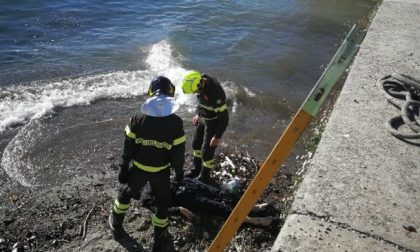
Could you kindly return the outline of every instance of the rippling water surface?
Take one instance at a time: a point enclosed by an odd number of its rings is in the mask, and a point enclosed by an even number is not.
[[[252,155],[263,158],[271,148],[289,121],[290,116],[299,106],[314,84],[352,24],[366,21],[378,1],[354,0],[212,1],[81,1],[28,1],[0,1],[0,121],[1,181],[13,181],[25,186],[43,185],[52,181],[64,181],[68,176],[83,173],[104,162],[105,157],[119,152],[121,141],[121,130],[129,116],[145,98],[144,94],[150,80],[157,75],[165,75],[178,85],[183,73],[192,68],[215,75],[223,84],[229,97],[231,123],[225,135],[223,147],[233,149],[247,146]],[[175,98],[181,105],[180,115],[184,118],[187,132],[192,138],[192,129],[189,123],[195,98],[178,93]]]

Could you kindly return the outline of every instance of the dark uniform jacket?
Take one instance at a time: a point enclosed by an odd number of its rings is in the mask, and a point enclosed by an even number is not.
[[[207,81],[203,88],[199,89],[197,96],[199,102],[198,109],[198,115],[202,118],[209,120],[218,120],[215,134],[216,138],[220,138],[226,129],[228,124],[229,120],[228,112],[226,104],[226,96],[224,91],[221,85],[217,79],[210,76],[206,74],[203,74],[202,77],[207,79]]]
[[[126,134],[123,151],[123,163],[128,164],[132,159],[134,166],[148,172],[157,172],[172,166],[177,174],[183,174],[184,155],[185,147],[185,137],[182,119],[175,114],[171,114],[167,116],[157,117],[142,114],[140,111],[135,116],[131,118],[125,130]]]

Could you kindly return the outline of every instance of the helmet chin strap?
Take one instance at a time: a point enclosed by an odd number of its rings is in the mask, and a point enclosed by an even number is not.
[[[207,78],[202,77],[199,84],[198,89],[198,91],[202,91],[204,88],[207,82]]]

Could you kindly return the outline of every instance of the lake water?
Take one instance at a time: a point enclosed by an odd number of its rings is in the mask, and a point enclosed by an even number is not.
[[[224,87],[229,99],[230,124],[220,149],[247,149],[250,155],[262,158],[266,156],[322,72],[351,26],[356,23],[365,23],[379,1],[357,0],[195,1],[191,0],[177,1],[91,1],[2,0],[0,4],[0,185],[0,193],[15,186],[41,186],[63,182],[71,176],[80,176],[101,171],[106,162],[119,154],[123,137],[123,129],[127,120],[146,98],[145,93],[152,78],[158,75],[166,75],[177,85],[176,99],[181,106],[179,113],[184,120],[189,145],[194,131],[190,123],[196,101],[194,96],[181,94],[179,84],[183,74],[191,68],[217,77]]]

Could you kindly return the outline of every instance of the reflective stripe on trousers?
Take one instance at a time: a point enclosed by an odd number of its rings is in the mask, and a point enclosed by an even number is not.
[[[114,203],[113,211],[118,214],[125,214],[127,211],[129,207],[129,205],[127,204],[123,204],[118,201],[118,199],[116,199]]]
[[[158,218],[154,213],[152,216],[152,225],[155,226],[163,228],[167,226],[169,223],[168,218],[162,219]]]
[[[202,151],[200,150],[193,150],[193,157],[197,158],[201,158],[202,156]]]
[[[203,165],[205,168],[212,169],[216,166],[215,164],[215,160],[213,159],[206,161],[203,160]]]

